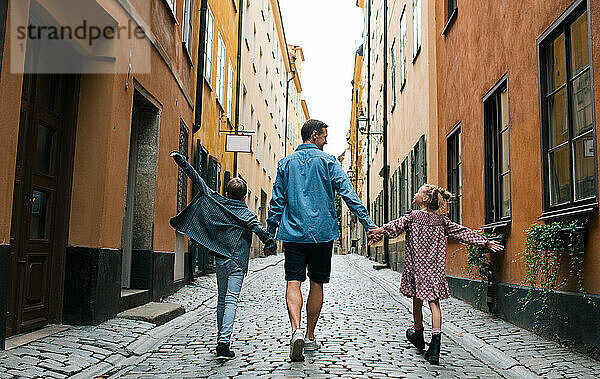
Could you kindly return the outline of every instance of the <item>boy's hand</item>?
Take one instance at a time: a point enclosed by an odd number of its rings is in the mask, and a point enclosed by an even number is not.
[[[501,245],[494,241],[491,241],[491,240],[487,242],[486,247],[494,252],[500,252],[504,250],[504,246]]]
[[[367,232],[368,242],[369,246],[371,246],[379,241],[383,238],[384,234],[384,229],[381,227],[374,227],[368,230]]]

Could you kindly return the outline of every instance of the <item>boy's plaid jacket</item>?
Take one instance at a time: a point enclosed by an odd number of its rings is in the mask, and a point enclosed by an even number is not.
[[[245,202],[227,198],[210,189],[194,168],[189,164],[183,155],[177,153],[172,156],[175,161],[190,178],[194,186],[198,189],[198,193],[187,207],[180,213],[170,220],[170,224],[178,231],[185,234],[212,252],[224,257],[229,258],[235,262],[247,273],[250,247],[252,240],[252,232],[256,234],[269,250],[274,251],[276,247],[276,243],[259,222],[256,214],[249,210]]]

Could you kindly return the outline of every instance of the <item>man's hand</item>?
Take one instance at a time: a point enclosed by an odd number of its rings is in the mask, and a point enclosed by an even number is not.
[[[383,238],[384,234],[384,229],[381,227],[373,227],[367,231],[368,243],[369,246],[371,246],[378,242]]]
[[[277,253],[277,250],[272,250],[274,251],[269,250],[265,245],[263,248],[263,253],[265,256],[269,256],[274,255]]]

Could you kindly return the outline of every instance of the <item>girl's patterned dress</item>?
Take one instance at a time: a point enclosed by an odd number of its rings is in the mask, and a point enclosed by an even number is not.
[[[441,215],[420,210],[413,211],[409,210],[405,215],[384,225],[384,234],[393,239],[405,231],[406,235],[405,267],[401,279],[400,292],[409,297],[416,297],[425,301],[449,298],[449,291],[445,271],[446,245],[446,238],[452,238],[467,244],[482,246],[487,245],[488,239],[463,226],[453,222],[445,214]]]

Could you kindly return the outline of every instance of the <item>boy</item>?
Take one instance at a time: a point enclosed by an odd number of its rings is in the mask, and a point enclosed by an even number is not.
[[[241,178],[233,178],[228,182],[225,197],[210,189],[184,156],[177,152],[172,152],[171,156],[190,179],[199,192],[187,207],[169,222],[172,226],[209,250],[216,256],[216,269],[218,292],[217,319],[218,333],[216,353],[219,360],[233,359],[235,355],[230,349],[230,342],[238,300],[244,276],[248,269],[249,253],[253,233],[257,234],[269,252],[273,253],[276,249],[276,242],[260,224],[256,215],[249,210],[245,202],[247,191],[246,183]]]

